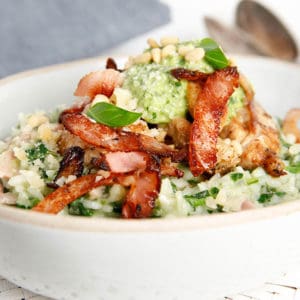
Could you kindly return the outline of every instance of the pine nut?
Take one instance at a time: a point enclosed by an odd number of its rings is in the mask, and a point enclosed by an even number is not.
[[[152,58],[155,63],[160,63],[161,57],[161,50],[159,48],[155,48],[151,50]]]
[[[195,49],[190,51],[185,55],[185,59],[188,61],[198,61],[202,59],[204,57],[205,53],[204,49],[202,48],[195,48]]]
[[[157,43],[155,39],[151,38],[150,37],[147,41],[148,45],[152,48],[159,48],[160,47],[158,43]]]
[[[141,64],[145,64],[150,62],[152,57],[150,53],[151,52],[146,52],[144,53],[143,53],[139,55],[134,58],[134,63]]]
[[[192,45],[181,45],[180,47],[179,45],[178,51],[179,55],[184,56],[189,52],[192,51],[195,47]]]
[[[160,42],[162,46],[163,47],[169,45],[173,45],[178,43],[179,41],[178,37],[172,36],[165,36],[167,37],[162,37],[160,41]]]
[[[172,56],[176,54],[176,47],[173,45],[169,45],[165,46],[162,50],[161,57],[164,58],[170,56]]]

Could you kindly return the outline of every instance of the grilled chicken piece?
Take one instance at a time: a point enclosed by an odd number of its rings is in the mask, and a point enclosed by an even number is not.
[[[239,83],[240,85],[243,89],[246,95],[246,98],[248,102],[251,102],[253,100],[254,96],[254,92],[253,88],[251,84],[246,77],[242,74],[240,74]]]
[[[219,138],[217,144],[217,163],[215,168],[215,172],[218,173],[224,174],[231,171],[233,169],[240,163],[240,157],[243,151],[242,148],[241,144],[237,141],[228,139],[229,138],[223,139]]]
[[[191,125],[189,121],[188,121],[184,118],[176,118],[172,120],[169,122],[168,127],[167,135],[171,137],[177,149],[178,148],[182,148],[188,145],[190,136]]]
[[[222,130],[221,135],[222,139],[226,137],[241,143],[243,150],[240,164],[243,168],[251,170],[257,167],[261,166],[272,176],[277,177],[285,174],[284,165],[279,156],[280,146],[279,133],[275,123],[271,116],[267,114],[261,106],[256,101],[251,101],[248,106],[240,110],[237,116]]]
[[[199,94],[202,89],[201,85],[197,82],[188,82],[187,85],[186,100],[187,98],[188,109],[190,114],[194,119],[194,110]]]

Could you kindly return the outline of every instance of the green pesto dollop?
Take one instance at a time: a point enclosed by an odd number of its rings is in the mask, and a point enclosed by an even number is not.
[[[159,64],[153,62],[146,64],[136,64],[130,67],[125,73],[125,79],[123,87],[129,90],[134,98],[136,98],[138,102],[138,106],[143,113],[142,118],[148,122],[154,124],[167,123],[171,120],[177,117],[184,117],[187,111],[186,90],[187,82],[183,80],[177,80],[170,74],[170,70],[180,67],[192,70],[197,70],[206,73],[211,73],[215,70],[212,67],[204,58],[197,61],[186,61],[184,57],[177,53],[173,55],[163,58]],[[177,49],[182,44],[177,44]]]
[[[227,118],[226,123],[229,123],[231,119],[235,117],[239,109],[243,107],[244,105],[246,96],[244,90],[239,85],[239,87],[235,89],[228,102]]]
[[[167,123],[172,119],[178,117],[184,117],[187,111],[186,96],[186,87],[187,83],[183,81],[179,81],[170,75],[169,68],[167,67],[156,64],[139,64],[130,68],[126,73],[125,81],[123,86],[131,91],[133,97],[135,97],[138,101],[138,107],[142,108],[142,118],[149,123],[157,124],[162,123]]]

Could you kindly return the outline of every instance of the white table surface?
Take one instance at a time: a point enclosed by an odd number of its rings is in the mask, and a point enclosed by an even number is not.
[[[203,23],[203,16],[207,15],[215,17],[228,24],[233,24],[234,20],[234,10],[238,0],[211,0],[207,1],[199,0],[162,0],[170,6],[172,21],[171,23],[140,36],[102,54],[112,56],[128,55],[137,53],[147,46],[145,42],[148,37],[152,37],[158,39],[162,36],[169,35],[176,35],[182,40],[206,37],[207,33]],[[247,291],[242,291],[234,295],[225,295],[221,298],[215,300],[296,300],[300,300],[300,269],[298,273],[294,271],[283,275],[277,281],[267,282],[262,282],[260,286]],[[294,0],[261,0],[260,2],[271,8],[279,16],[288,27],[297,40],[300,49],[300,27],[299,8],[300,4]],[[27,300],[31,299],[38,300],[44,300],[49,299],[32,293],[13,284],[0,277],[0,300]],[[201,294],[198,298],[201,299]]]

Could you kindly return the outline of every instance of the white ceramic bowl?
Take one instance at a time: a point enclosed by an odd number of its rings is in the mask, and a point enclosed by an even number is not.
[[[46,215],[0,205],[0,274],[15,283],[30,290],[48,296],[60,299],[121,299],[125,300],[142,299],[215,299],[220,296],[255,286],[273,278],[293,268],[300,268],[300,242],[298,233],[300,226],[300,200],[272,207],[236,213],[173,219],[129,220],[95,219]],[[17,112],[31,112],[37,109],[50,110],[62,103],[72,103],[72,93],[80,77],[86,73],[103,66],[103,59],[92,59],[33,71],[10,77],[0,82],[0,136],[3,137],[9,133],[9,128],[17,122]],[[273,114],[281,116],[291,107],[299,106],[300,92],[300,66],[265,59],[240,57],[236,59],[241,71],[247,75],[256,87],[258,100]]]

